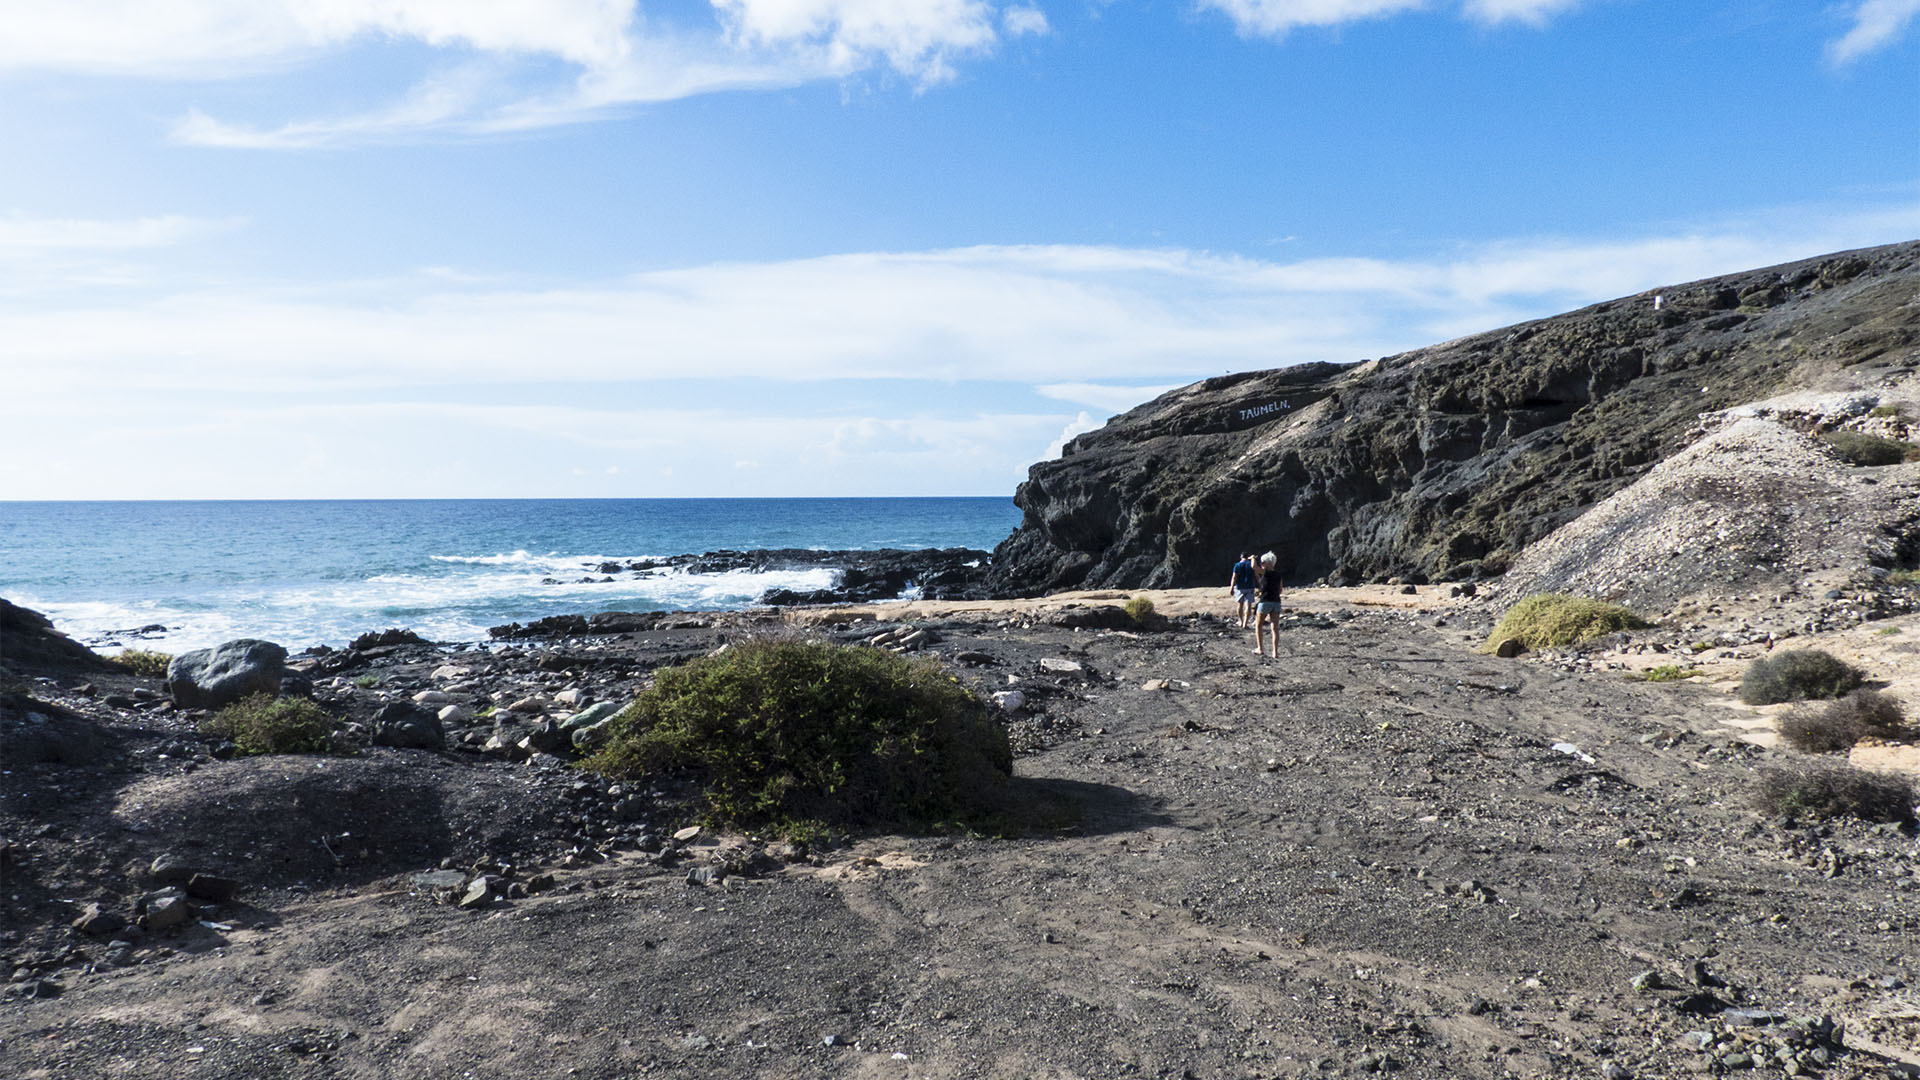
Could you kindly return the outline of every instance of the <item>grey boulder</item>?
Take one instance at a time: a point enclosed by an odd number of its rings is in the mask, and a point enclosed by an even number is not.
[[[184,708],[219,708],[256,693],[277,694],[286,675],[286,649],[278,644],[254,639],[240,639],[209,649],[191,651],[174,657],[167,669],[167,686],[176,704]]]
[[[404,748],[439,749],[443,746],[444,733],[439,716],[409,703],[394,703],[382,708],[373,720],[371,740],[375,745]]]

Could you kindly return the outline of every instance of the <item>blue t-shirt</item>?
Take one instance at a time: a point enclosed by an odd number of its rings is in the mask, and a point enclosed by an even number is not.
[[[1250,589],[1255,587],[1255,573],[1252,560],[1246,559],[1235,564],[1232,570],[1232,579],[1235,589]]]

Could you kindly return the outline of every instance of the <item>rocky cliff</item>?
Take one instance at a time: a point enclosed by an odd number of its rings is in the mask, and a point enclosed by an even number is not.
[[[1850,252],[1655,290],[1566,314],[1351,366],[1319,364],[1217,377],[1165,394],[1068,443],[1061,459],[1036,464],[1016,494],[1024,522],[995,552],[989,590],[1006,596],[1074,587],[1171,587],[1221,583],[1239,550],[1274,550],[1291,581],[1460,580],[1497,575],[1526,546],[1633,481],[1699,436],[1699,414],[1799,389],[1909,373],[1920,366],[1920,241]]]

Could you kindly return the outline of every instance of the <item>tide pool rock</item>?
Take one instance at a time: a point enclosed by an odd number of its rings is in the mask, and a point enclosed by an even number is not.
[[[618,713],[623,707],[620,703],[609,701],[597,703],[564,718],[561,722],[561,727],[569,732],[596,725]]]
[[[176,705],[183,708],[219,708],[256,693],[277,694],[286,675],[286,649],[276,643],[253,639],[238,639],[213,648],[187,652],[174,657],[168,666],[166,683]]]

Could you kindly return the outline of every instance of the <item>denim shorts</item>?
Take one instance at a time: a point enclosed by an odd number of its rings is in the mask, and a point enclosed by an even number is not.
[[[1253,604],[1257,602],[1257,589],[1252,587],[1237,589],[1238,602],[1245,604]]]
[[[1257,613],[1262,614],[1277,615],[1281,613],[1282,609],[1282,604],[1278,601],[1260,601],[1257,606]]]

